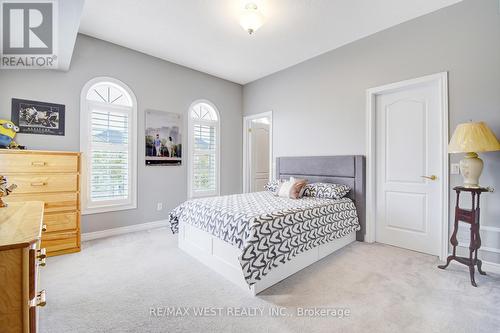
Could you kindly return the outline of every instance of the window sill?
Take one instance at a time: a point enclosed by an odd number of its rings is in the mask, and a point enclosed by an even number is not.
[[[189,199],[198,199],[211,197],[215,197],[220,196],[220,192],[207,192],[205,193],[195,193],[190,195]]]
[[[90,208],[82,209],[82,215],[88,215],[95,214],[118,211],[135,209],[137,208],[137,204],[129,204],[125,205],[115,205],[105,206]]]

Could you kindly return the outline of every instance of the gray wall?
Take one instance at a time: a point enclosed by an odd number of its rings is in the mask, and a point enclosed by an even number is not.
[[[367,88],[444,71],[449,71],[449,97],[450,135],[457,124],[471,119],[486,121],[500,138],[500,14],[498,0],[467,0],[458,4],[413,20],[365,38],[244,86],[244,114],[250,114],[274,110],[274,156],[366,154],[365,107],[365,94]],[[482,206],[482,225],[494,227],[483,231],[483,248],[490,248],[481,254],[485,260],[500,262],[500,152],[480,154],[486,164],[480,183],[495,187],[497,192],[483,195]],[[450,175],[451,187],[461,183],[461,176]],[[458,161],[461,156],[451,156],[452,163]],[[449,205],[454,206],[455,199],[452,195]],[[463,237],[463,241],[468,241],[468,237]]]
[[[0,118],[10,119],[11,98],[22,98],[66,104],[66,133],[65,137],[20,134],[16,141],[33,149],[79,151],[79,107],[81,90],[87,81],[97,76],[111,76],[124,82],[134,91],[138,102],[138,209],[118,212],[88,215],[82,218],[82,232],[95,231],[166,219],[169,211],[187,198],[187,170],[185,160],[182,167],[145,167],[144,162],[144,109],[153,109],[185,113],[193,101],[200,98],[212,101],[218,107],[221,117],[221,194],[241,192],[242,148],[242,86],[233,83],[99,40],[82,35],[78,35],[70,70],[66,72],[61,72],[42,70],[0,70]],[[164,210],[157,213],[156,208],[157,202],[163,202]],[[184,128],[183,137],[184,147],[187,147],[186,128]]]

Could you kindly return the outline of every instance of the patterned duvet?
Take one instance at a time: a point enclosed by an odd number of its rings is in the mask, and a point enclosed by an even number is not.
[[[178,233],[178,223],[187,223],[212,234],[218,238],[239,248],[241,252],[239,259],[245,279],[250,286],[264,276],[274,267],[284,264],[297,255],[310,249],[347,235],[360,229],[355,206],[351,199],[343,198],[338,200],[307,197],[300,199],[292,199],[277,197],[268,191],[252,193],[206,198],[187,201],[176,208],[170,213],[169,219],[173,233]]]

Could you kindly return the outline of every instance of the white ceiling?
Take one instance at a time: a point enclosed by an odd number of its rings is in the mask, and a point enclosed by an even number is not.
[[[296,64],[325,52],[400,23],[461,1],[457,0],[256,0],[266,18],[264,25],[251,37],[239,25],[239,13],[245,0],[86,0],[79,32],[98,38],[238,83],[244,84]]]

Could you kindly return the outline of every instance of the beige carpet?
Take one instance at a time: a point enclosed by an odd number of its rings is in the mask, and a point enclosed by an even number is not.
[[[478,288],[471,287],[466,267],[451,266],[445,271],[435,268],[439,261],[434,257],[379,244],[354,243],[274,286],[255,298],[250,296],[179,250],[176,245],[176,238],[165,228],[86,242],[81,253],[51,258],[41,274],[42,285],[47,291],[47,306],[40,311],[41,332],[270,332],[500,332],[500,276],[477,276]],[[332,316],[298,317],[298,312],[302,306],[328,310],[349,309],[349,317],[340,318]],[[185,316],[184,310],[155,317],[150,314],[151,307],[187,307],[189,315]],[[209,307],[226,315],[198,317],[194,315],[194,307]],[[250,315],[252,310],[264,312],[253,317],[228,316],[238,311],[247,311]],[[280,312],[283,316],[270,316],[269,309]]]

